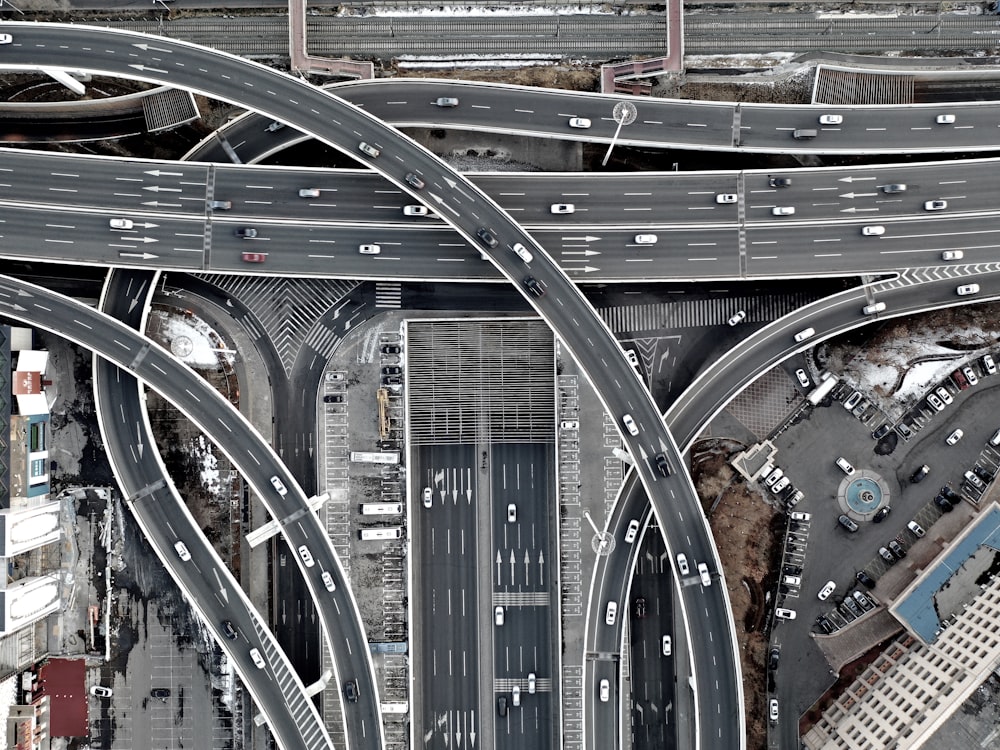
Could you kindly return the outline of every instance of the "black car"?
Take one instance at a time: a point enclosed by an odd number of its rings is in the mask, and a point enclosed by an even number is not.
[[[397,354],[401,353],[401,346],[396,344],[388,344],[382,346],[381,350],[383,354]]]
[[[323,399],[324,403],[341,403],[343,400],[343,394],[326,394]]]
[[[256,238],[258,234],[256,229],[252,227],[243,227],[235,230],[235,235],[242,238],[247,239]]]
[[[159,699],[165,702],[169,698],[171,694],[170,689],[166,688],[153,688],[150,693],[153,698]]]
[[[901,559],[906,557],[906,550],[899,542],[895,540],[891,540],[888,544],[889,549],[892,551],[895,556]]]
[[[670,476],[672,472],[670,464],[665,453],[661,451],[661,453],[656,454],[654,458],[655,464],[660,473],[665,477]]]
[[[504,717],[507,715],[508,709],[508,704],[506,696],[499,696],[497,700],[497,707],[499,716]]]
[[[541,297],[545,295],[546,291],[540,282],[532,276],[527,276],[523,278],[523,283],[530,293],[536,297]]]
[[[381,368],[381,374],[384,376],[400,375],[402,372],[402,368],[399,366],[387,366]]]
[[[477,228],[476,234],[477,238],[486,246],[490,248],[495,248],[498,246],[499,242],[495,235],[491,231],[484,227]]]
[[[425,186],[425,182],[418,176],[414,173],[407,173],[405,176],[405,181],[411,186],[416,189],[423,189]]]
[[[988,470],[976,464],[973,468],[973,473],[984,482],[991,482],[994,478],[994,474]]]
[[[642,597],[638,597],[635,602],[635,614],[637,618],[645,618],[646,614],[646,600]]]
[[[924,479],[928,474],[930,470],[929,466],[925,464],[919,467],[911,474],[910,479],[911,483],[918,483]]]
[[[233,640],[237,638],[238,634],[231,621],[227,620],[223,620],[221,624],[223,629],[224,633],[228,639]]]
[[[791,178],[783,177],[779,177],[769,176],[769,186],[774,187],[779,187],[783,188],[791,186],[792,182]]]
[[[778,669],[780,654],[780,647],[774,647],[770,649],[769,662],[769,669],[774,670]]]
[[[872,519],[874,523],[880,523],[888,516],[891,511],[891,506],[885,506],[878,510]]]
[[[345,699],[349,702],[354,703],[358,702],[358,686],[356,680],[349,680],[344,683],[344,693]]]
[[[884,437],[891,431],[892,427],[890,423],[884,423],[873,432],[872,435],[873,439],[880,440]]]
[[[802,572],[802,566],[784,565],[782,569],[785,575],[800,575]]]
[[[961,500],[961,496],[950,487],[946,485],[941,487],[939,491],[941,495],[945,497],[954,504]]]
[[[401,385],[401,378],[398,376],[383,376],[381,379],[381,385]]]
[[[866,571],[862,570],[857,572],[856,577],[859,583],[870,589],[875,588],[876,582]]]
[[[948,512],[952,511],[954,507],[947,497],[939,493],[934,499],[934,504],[938,507],[944,512]]]

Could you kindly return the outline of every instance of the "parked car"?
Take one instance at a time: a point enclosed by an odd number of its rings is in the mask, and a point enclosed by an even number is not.
[[[879,554],[888,564],[893,564],[898,560],[894,555],[887,547],[883,546],[878,549]]]
[[[98,685],[92,685],[90,690],[92,696],[106,698],[112,697],[113,693],[112,688]]]
[[[880,523],[887,518],[891,511],[891,506],[887,505],[878,510],[875,514],[872,519],[874,523]]]
[[[818,594],[818,600],[824,601],[832,594],[836,587],[836,581],[830,580],[822,587]]]
[[[890,550],[897,558],[901,559],[906,557],[906,551],[904,547],[896,540],[890,540],[887,545]]]
[[[891,423],[884,423],[876,429],[872,434],[873,439],[877,441],[885,437],[892,429]]]
[[[866,571],[862,570],[856,573],[856,578],[858,582],[870,589],[875,588],[876,582]]]
[[[945,408],[944,404],[940,399],[935,393],[929,393],[926,398],[927,402],[933,409],[937,411],[941,411]]]
[[[984,354],[980,361],[987,375],[992,375],[997,373],[997,367],[994,360],[990,354]]]
[[[946,439],[946,443],[949,445],[955,445],[963,437],[964,433],[962,429],[955,429]]]
[[[934,503],[938,508],[944,512],[948,512],[952,511],[954,507],[949,499],[942,494],[938,494],[934,499]]]
[[[929,465],[924,464],[919,467],[910,475],[910,483],[919,483],[927,476],[930,471]]]
[[[953,398],[949,391],[944,387],[942,386],[935,389],[935,392],[941,400],[945,405],[949,405],[953,403]]]
[[[841,514],[838,518],[838,523],[843,527],[852,533],[857,532],[859,528],[856,522],[845,514]]]

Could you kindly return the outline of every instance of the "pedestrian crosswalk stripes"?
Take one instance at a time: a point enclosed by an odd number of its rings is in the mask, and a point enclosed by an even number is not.
[[[807,294],[789,293],[745,297],[696,299],[599,308],[599,313],[614,333],[620,333],[724,325],[737,310],[747,311],[746,323],[770,321],[781,317],[812,301]]]
[[[551,603],[551,596],[549,592],[543,591],[535,592],[493,592],[493,606],[549,606]]]
[[[375,290],[376,308],[400,309],[402,305],[402,285],[398,282],[385,282],[379,281],[375,283]]]

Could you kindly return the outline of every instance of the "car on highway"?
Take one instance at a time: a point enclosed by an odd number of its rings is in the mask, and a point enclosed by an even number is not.
[[[11,34],[0,34],[0,45],[12,44],[13,38]]]
[[[427,207],[422,205],[405,205],[403,208],[403,214],[406,216],[413,216],[426,217],[435,216],[435,213]]]
[[[505,609],[501,606],[496,606],[494,610],[494,618],[496,626],[500,626],[504,625],[505,617]]]
[[[843,457],[838,457],[835,463],[846,475],[850,476],[854,474],[855,470],[853,466]]]
[[[941,259],[945,261],[960,260],[964,258],[964,250],[947,250],[942,252]]]
[[[707,564],[703,562],[700,562],[697,567],[702,585],[706,587],[711,585],[711,576]]]
[[[610,626],[615,624],[617,612],[617,603],[614,601],[608,601],[606,608],[606,613],[605,620],[606,624]]]
[[[287,489],[279,477],[275,476],[270,477],[270,482],[275,490],[279,495],[284,496],[287,494]]]
[[[774,206],[771,211],[772,215],[777,216],[785,216],[794,215],[796,210],[794,206]]]
[[[90,689],[91,696],[100,697],[112,697],[113,693],[112,689],[104,686],[94,685]],[[7,35],[0,35],[1,37]]]
[[[959,296],[965,296],[977,294],[980,290],[980,286],[977,284],[969,284],[965,285],[961,285],[957,287],[956,291]]]
[[[286,127],[285,123],[278,121],[273,121],[265,128],[265,132],[276,132]]]
[[[586,118],[574,117],[569,119],[568,123],[570,127],[580,129],[587,129],[591,127],[591,120]]]
[[[228,200],[210,200],[209,203],[209,208],[215,210],[228,210],[232,208],[232,201]]]
[[[363,244],[359,246],[359,253],[367,255],[376,255],[380,254],[381,250],[380,245],[376,244]]]
[[[776,618],[781,619],[792,620],[796,619],[796,611],[785,608],[777,608],[774,610]]]
[[[426,183],[423,179],[414,173],[410,172],[405,175],[405,182],[415,189],[420,190],[424,188]]]
[[[546,288],[533,276],[525,276],[522,281],[524,285],[533,296],[540,298],[544,296],[546,292]]]
[[[345,699],[351,703],[358,703],[359,693],[358,684],[356,680],[348,680],[344,682],[343,689]]]
[[[635,615],[637,619],[642,619],[646,617],[646,601],[644,597],[638,597],[635,601]]]
[[[868,225],[862,227],[862,236],[880,236],[884,235],[885,231],[885,227],[881,225]]]
[[[527,690],[528,694],[535,694],[537,687],[537,678],[535,672],[530,672],[527,677]]]
[[[298,196],[301,198],[316,198],[320,197],[320,190],[317,188],[303,188],[298,190]]]
[[[567,203],[556,203],[550,205],[550,212],[553,214],[571,214],[575,212],[575,205]]]
[[[266,261],[267,257],[267,253],[249,252],[241,252],[241,261],[249,263],[262,263]]]
[[[512,688],[511,702],[513,707],[519,707],[521,704],[520,695],[521,691],[519,685],[514,685]]]
[[[786,188],[792,186],[792,180],[788,177],[779,177],[769,176],[768,183],[770,187],[781,188]]]
[[[672,468],[665,452],[659,452],[654,457],[654,462],[658,470],[662,476],[666,477],[672,475]]]
[[[623,423],[628,432],[632,436],[639,436],[639,430],[633,418],[630,414],[625,414],[622,418]]]
[[[738,202],[738,194],[727,194],[721,193],[715,195],[715,202],[718,204],[734,204]]]
[[[498,715],[501,717],[506,717],[508,713],[508,702],[506,696],[500,695],[497,700],[497,705]]]
[[[836,114],[823,114],[818,119],[819,124],[824,125],[835,125],[843,123],[843,116]]]
[[[884,193],[891,194],[906,192],[907,188],[907,184],[900,184],[889,184],[882,186],[882,190]]]
[[[427,508],[431,508],[433,504],[433,493],[431,487],[424,487],[422,493],[422,499],[423,507]]]
[[[805,370],[800,368],[795,370],[795,375],[800,386],[804,388],[810,388],[811,382]]]
[[[653,234],[639,234],[634,236],[634,240],[635,244],[640,245],[651,245],[656,244],[657,240],[657,235]]]
[[[836,588],[836,584],[832,579],[824,585],[818,593],[818,600],[825,601]]]
[[[327,591],[331,592],[335,591],[336,587],[334,579],[329,571],[323,571],[321,575],[321,580],[322,580]]]
[[[639,529],[640,523],[638,519],[632,519],[628,524],[624,538],[625,543],[631,544],[635,541]]]
[[[954,124],[956,121],[956,116],[953,114],[940,114],[936,116],[935,121],[938,124]]]
[[[133,221],[125,218],[114,218],[109,221],[110,228],[120,230],[128,230],[133,229]]]
[[[811,327],[803,330],[795,334],[794,338],[795,342],[799,343],[809,338],[815,334],[815,329]]]
[[[372,158],[376,158],[380,156],[380,150],[374,147],[364,141],[360,142],[358,147],[361,152]]]
[[[237,640],[238,634],[233,624],[230,620],[222,620],[221,625],[224,635],[231,640]]]
[[[525,263],[530,263],[534,260],[532,255],[522,243],[515,243],[511,248],[514,253]]]
[[[499,242],[494,233],[485,227],[481,227],[476,230],[476,235],[482,244],[489,248],[495,248],[498,246]]]
[[[315,563],[314,559],[310,551],[306,545],[301,545],[298,547],[298,551],[306,567],[312,567]]]
[[[746,312],[743,310],[739,310],[727,319],[727,323],[730,327],[735,326],[742,322],[746,317]]]
[[[235,236],[245,239],[252,239],[258,237],[258,231],[253,227],[239,227],[234,232]]]
[[[599,685],[599,697],[601,702],[608,702],[610,697],[610,684],[608,679],[601,679]]]
[[[945,405],[949,405],[953,403],[953,398],[949,391],[944,387],[942,386],[935,389],[935,392],[937,395]]]
[[[887,505],[877,511],[872,518],[873,523],[880,523],[886,518],[887,518],[891,511],[891,506]]]
[[[838,523],[843,527],[852,533],[857,532],[859,528],[857,523],[855,521],[845,514],[841,514],[838,518]]]
[[[874,589],[876,585],[876,582],[866,571],[862,570],[856,573],[856,580],[869,589]]]
[[[191,560],[191,555],[188,549],[182,541],[178,541],[173,545],[178,555],[181,560],[186,562]]]
[[[935,211],[947,209],[947,201],[939,199],[934,200],[929,200],[924,202],[923,206],[926,211]]]
[[[951,446],[952,446],[959,442],[964,435],[964,431],[959,428],[950,433],[946,439],[946,443]]]
[[[454,97],[440,97],[430,102],[439,107],[443,107],[447,108],[456,107],[459,105],[459,99]]]
[[[935,393],[929,393],[926,398],[927,402],[931,405],[931,407],[937,411],[942,411],[945,407],[944,403],[938,397]]]
[[[672,637],[669,635],[662,636],[661,649],[663,656],[671,656],[672,652]]]
[[[681,575],[688,575],[690,571],[688,562],[686,556],[682,553],[676,556],[679,571]]]
[[[510,502],[507,506],[507,512],[506,516],[508,522],[516,522],[517,518],[517,511],[516,504]]]

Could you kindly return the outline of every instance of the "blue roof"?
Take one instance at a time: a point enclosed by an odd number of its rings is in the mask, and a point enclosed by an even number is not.
[[[971,556],[983,545],[1000,550],[1000,507],[995,506],[983,513],[966,534],[944,556],[939,558],[936,565],[925,572],[924,576],[908,595],[895,603],[893,609],[898,619],[902,620],[908,629],[927,643],[932,643],[936,638],[941,625],[935,605],[935,596]]]

